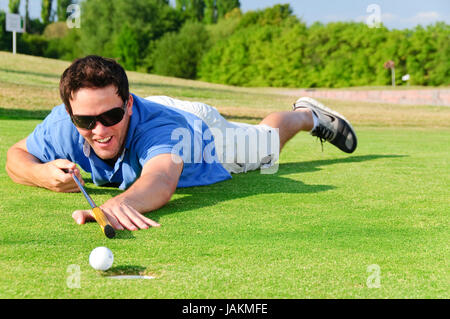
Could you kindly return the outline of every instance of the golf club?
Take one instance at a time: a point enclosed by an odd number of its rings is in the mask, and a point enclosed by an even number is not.
[[[109,238],[114,238],[115,236],[115,231],[114,229],[111,225],[101,209],[97,206],[89,195],[84,188],[81,183],[76,176],[73,171],[69,171],[74,180],[77,184],[80,190],[83,194],[90,205],[95,219],[102,229],[103,233]]]

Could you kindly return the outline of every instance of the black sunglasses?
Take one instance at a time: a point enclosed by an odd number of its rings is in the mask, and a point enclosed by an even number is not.
[[[114,125],[118,123],[123,119],[125,112],[128,100],[126,100],[123,106],[115,108],[95,116],[77,115],[71,115],[71,119],[75,126],[84,129],[89,129],[87,130],[93,129],[96,125],[97,121],[103,125],[108,127]]]

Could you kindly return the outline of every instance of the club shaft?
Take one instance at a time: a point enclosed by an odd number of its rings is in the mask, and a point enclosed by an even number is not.
[[[92,208],[92,213],[95,219],[100,226],[103,232],[108,238],[112,238],[115,237],[115,231],[114,229],[109,222],[107,218],[99,207],[98,208],[92,199],[86,191],[79,180],[73,172],[72,171],[70,172],[74,180],[85,197]]]
[[[71,174],[74,180],[77,184],[80,190],[83,194],[87,200],[91,207],[91,208],[95,208],[96,206],[96,205],[92,199],[86,191],[79,180],[76,176],[75,174]]]

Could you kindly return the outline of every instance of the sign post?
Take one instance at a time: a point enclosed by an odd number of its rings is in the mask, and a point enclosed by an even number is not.
[[[13,34],[13,40],[12,38],[13,44],[13,54],[16,54],[16,34],[17,32],[21,33],[25,32],[25,22],[23,18],[18,14],[7,13],[6,16],[6,31],[14,33]]]
[[[392,85],[394,88],[395,86],[395,65],[394,61],[390,60],[384,64],[384,68],[387,69],[391,69]]]

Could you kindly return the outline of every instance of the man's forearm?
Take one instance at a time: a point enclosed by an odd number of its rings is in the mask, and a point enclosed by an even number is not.
[[[129,230],[144,229],[149,227],[160,226],[157,222],[153,221],[142,215],[143,214],[157,209],[168,203],[176,188],[183,169],[183,163],[181,158],[174,158],[173,154],[161,154],[151,159],[144,165],[141,175],[130,188],[121,194],[110,199],[101,206],[102,210],[106,213],[111,222],[116,229],[120,229],[123,227]]]
[[[36,174],[39,170],[38,166],[43,164],[35,157],[29,153],[20,148],[16,147],[11,147],[7,153],[6,171],[12,180],[16,183],[32,186],[41,186],[39,180],[36,176]]]
[[[42,187],[53,191],[62,192],[75,192],[79,191],[77,186],[69,173],[65,173],[62,169],[70,169],[74,170],[81,182],[84,183],[81,177],[80,173],[75,164],[65,159],[58,159],[50,162],[44,163],[27,151],[25,140],[22,140],[8,150],[6,168],[7,173],[14,182],[25,185]]]
[[[146,213],[157,209],[169,202],[172,195],[176,189],[176,184],[172,181],[165,174],[155,173],[147,173],[149,174],[142,175],[129,189],[110,200],[115,203],[124,203],[131,206],[140,213]]]

